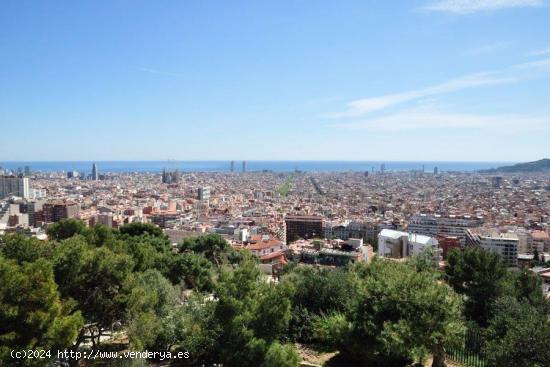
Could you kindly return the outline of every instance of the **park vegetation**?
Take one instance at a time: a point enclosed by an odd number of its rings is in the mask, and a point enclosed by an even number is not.
[[[296,343],[320,351],[337,353],[327,364],[345,366],[411,366],[431,358],[435,367],[445,366],[446,351],[462,343],[466,331],[474,329],[484,336],[483,355],[489,366],[549,367],[550,363],[550,304],[543,296],[539,279],[528,271],[509,271],[499,256],[479,249],[464,249],[451,252],[444,272],[437,271],[432,257],[424,254],[405,263],[375,259],[369,264],[360,263],[336,270],[290,263],[283,271],[278,282],[267,282],[255,258],[246,250],[236,251],[219,235],[192,236],[173,248],[161,229],[149,224],[131,223],[114,230],[99,225],[91,228],[76,220],[64,220],[48,227],[48,242],[13,233],[0,238],[0,365],[49,365],[47,360],[12,360],[9,351],[16,349],[54,350],[116,349],[123,350],[186,351],[191,358],[171,361],[174,366],[232,366],[296,367],[300,360]],[[127,362],[142,366],[144,361]],[[77,361],[66,361],[76,367]]]

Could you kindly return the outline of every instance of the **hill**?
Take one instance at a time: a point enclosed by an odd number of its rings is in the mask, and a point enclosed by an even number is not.
[[[550,159],[546,158],[532,162],[520,163],[509,166],[499,167],[494,169],[481,171],[482,172],[504,172],[508,173],[525,172],[537,172],[550,171]]]

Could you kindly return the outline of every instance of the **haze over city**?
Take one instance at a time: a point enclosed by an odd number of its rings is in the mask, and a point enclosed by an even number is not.
[[[0,123],[3,139],[0,148],[0,158],[13,161],[76,160],[348,160],[531,161],[547,156],[550,131],[550,82],[550,8],[544,0],[419,0],[415,1],[277,2],[176,1],[154,2],[143,1],[39,2],[3,1],[0,16]],[[25,149],[19,149],[19,138],[25,138]]]

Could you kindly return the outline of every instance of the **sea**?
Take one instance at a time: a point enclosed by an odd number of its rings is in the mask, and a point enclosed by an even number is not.
[[[380,171],[383,166],[385,171],[419,171],[432,172],[436,166],[439,172],[447,171],[466,172],[488,169],[509,165],[516,162],[488,162],[430,161],[246,161],[246,172],[266,171],[281,172],[303,171],[308,172],[349,172]],[[70,171],[91,172],[93,163],[97,165],[99,172],[122,173],[142,172],[157,173],[165,169],[169,171],[178,170],[184,172],[230,172],[230,161],[184,161],[170,160],[168,161],[33,161],[0,161],[0,168],[12,171],[24,170],[27,165],[33,172],[65,172]],[[242,172],[242,161],[234,161],[234,168],[236,172]]]

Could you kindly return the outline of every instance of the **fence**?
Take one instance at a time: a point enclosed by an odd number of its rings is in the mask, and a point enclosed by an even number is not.
[[[468,367],[486,367],[487,365],[482,353],[482,348],[484,341],[483,335],[479,331],[473,330],[466,330],[463,341],[461,345],[454,348],[450,348],[447,352],[447,357],[451,360]]]

